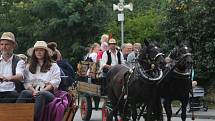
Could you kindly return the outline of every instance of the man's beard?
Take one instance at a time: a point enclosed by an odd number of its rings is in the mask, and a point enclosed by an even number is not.
[[[1,52],[3,57],[11,57],[13,53],[13,51],[7,52],[3,51]]]

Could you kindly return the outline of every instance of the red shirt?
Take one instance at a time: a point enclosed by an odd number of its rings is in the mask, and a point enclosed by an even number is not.
[[[97,55],[97,63],[101,58],[102,60],[103,51],[100,50]]]

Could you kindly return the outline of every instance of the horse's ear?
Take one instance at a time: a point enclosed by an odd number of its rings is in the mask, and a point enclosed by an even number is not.
[[[190,46],[191,46],[191,41],[186,40],[184,43],[185,45]]]
[[[191,48],[191,49],[195,49],[194,48],[193,42],[189,40],[189,44]]]
[[[158,45],[158,41],[156,40],[152,42],[156,45]]]
[[[179,40],[176,40],[176,45],[179,46],[180,44]]]
[[[148,46],[149,46],[149,43],[147,39],[145,39],[144,42],[145,45]]]

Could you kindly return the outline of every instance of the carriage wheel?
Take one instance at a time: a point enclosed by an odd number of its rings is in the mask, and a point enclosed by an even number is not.
[[[91,117],[92,111],[92,104],[91,100],[89,96],[84,96],[83,98],[82,96],[81,103],[81,107],[80,112],[81,110],[81,116],[83,121],[89,121]]]
[[[207,107],[203,107],[203,109],[206,113],[208,111],[208,107],[206,106]]]
[[[111,107],[109,107],[106,105],[106,101],[103,105],[102,110],[102,121],[107,121],[108,115],[109,117],[110,112],[111,108],[110,110]],[[122,118],[119,118],[118,121],[123,121]]]
[[[107,110],[106,106],[103,106],[102,109],[102,121],[107,121],[107,118],[109,114],[108,108]]]

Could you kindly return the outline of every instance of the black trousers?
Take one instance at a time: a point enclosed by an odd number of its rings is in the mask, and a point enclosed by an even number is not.
[[[18,92],[14,91],[7,91],[5,92],[0,92],[0,103],[15,103],[17,98],[18,98],[19,94]]]

